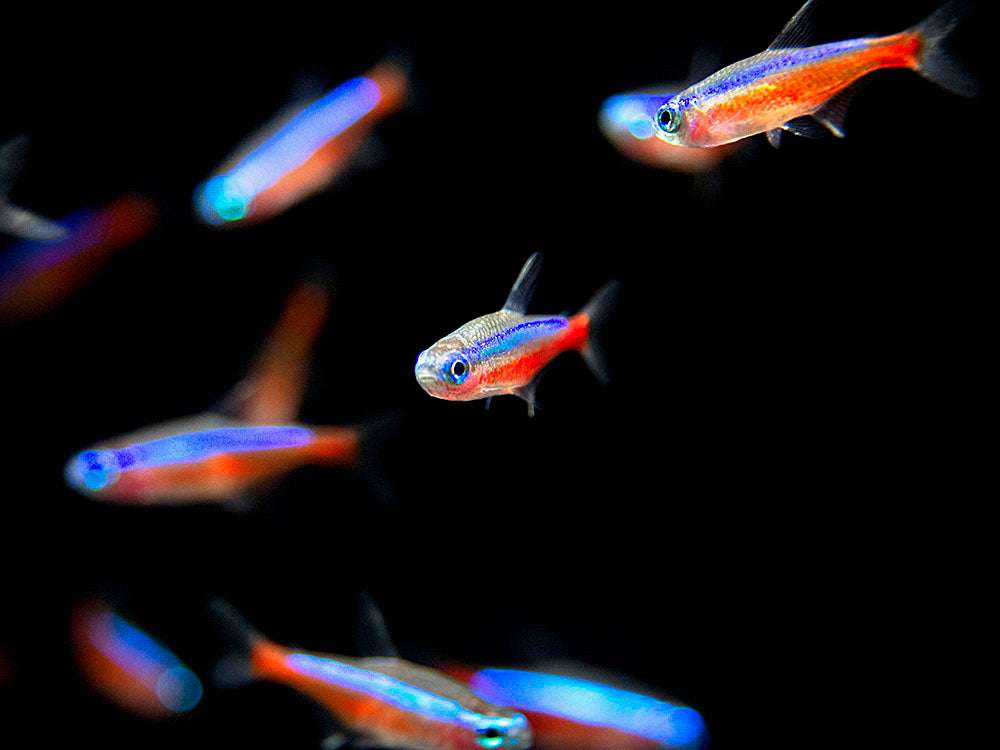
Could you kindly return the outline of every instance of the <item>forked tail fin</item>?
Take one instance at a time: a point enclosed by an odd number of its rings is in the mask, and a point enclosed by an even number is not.
[[[606,384],[610,382],[610,377],[607,361],[601,341],[602,331],[619,294],[621,283],[617,280],[612,280],[604,284],[593,296],[580,312],[589,318],[589,329],[586,343],[581,350],[582,356],[595,376],[601,383]]]
[[[969,9],[969,0],[950,0],[910,30],[920,35],[923,44],[918,56],[916,71],[933,82],[954,93],[964,96],[975,96],[978,92],[978,83],[959,62],[954,59],[946,47],[946,40],[964,19]]]
[[[229,602],[219,598],[213,598],[207,606],[232,648],[230,652],[216,664],[212,674],[213,683],[221,687],[237,687],[253,681],[254,677],[251,665],[251,653],[255,646],[266,642],[266,638],[249,624],[246,620]]]

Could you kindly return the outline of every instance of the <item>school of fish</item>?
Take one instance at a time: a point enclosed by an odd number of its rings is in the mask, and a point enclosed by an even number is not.
[[[499,748],[698,748],[707,744],[708,732],[700,713],[678,701],[626,690],[603,682],[530,669],[423,666],[392,655],[340,655],[311,652],[276,644],[252,628],[229,602],[218,599],[210,607],[238,651],[225,682],[271,681],[285,685],[325,709],[336,729],[326,747],[471,750]],[[245,510],[285,474],[309,465],[359,470],[374,435],[363,426],[302,425],[296,420],[307,388],[312,353],[328,320],[331,293],[324,283],[307,278],[293,291],[245,376],[217,403],[199,412],[108,439],[100,437],[65,463],[65,484],[87,498],[116,504],[164,506],[214,502]],[[700,79],[609,95],[599,111],[600,129],[623,155],[647,165],[693,174],[713,169],[736,151],[731,144],[761,133],[776,147],[785,133],[816,137],[826,131],[843,138],[848,103],[869,74],[885,68],[906,68],[959,95],[974,96],[977,85],[945,51],[945,42],[965,15],[968,3],[952,0],[912,27],[892,35],[810,44],[817,0],[807,0],[766,50]],[[288,109],[245,140],[193,193],[194,214],[206,225],[234,227],[265,221],[331,186],[349,167],[378,123],[404,107],[410,90],[407,65],[390,58],[314,100]],[[414,366],[415,383],[428,395],[444,401],[475,401],[511,394],[523,400],[534,417],[538,384],[548,365],[563,352],[578,351],[600,383],[614,382],[602,342],[621,284],[609,279],[575,315],[528,313],[543,257],[537,250],[528,257],[500,309],[472,318],[419,353]],[[155,230],[159,213],[151,198],[136,194],[53,221],[8,202],[7,195],[24,158],[27,141],[23,136],[0,146],[0,231],[17,241],[0,257],[0,309],[7,324],[46,312],[96,272],[103,258]],[[107,602],[93,596],[77,604],[70,625],[70,640],[81,673],[97,692],[138,716],[159,720],[193,709],[204,695],[201,681],[177,656]]]

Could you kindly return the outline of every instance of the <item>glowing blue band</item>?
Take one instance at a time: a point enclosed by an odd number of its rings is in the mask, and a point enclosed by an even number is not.
[[[223,428],[182,434],[130,446],[116,450],[84,451],[70,462],[66,475],[69,482],[93,490],[100,490],[115,480],[120,472],[138,468],[146,468],[171,464],[196,462],[218,454],[298,447],[312,443],[315,435],[309,429],[291,426],[249,427]]]
[[[513,350],[529,341],[554,334],[568,326],[568,321],[563,317],[524,322],[506,329],[485,340],[476,343],[475,352],[483,359]]]
[[[699,101],[728,93],[757,81],[781,70],[810,63],[867,46],[871,41],[863,38],[810,47],[789,49],[786,54],[766,60],[737,71],[725,78],[707,87],[698,89],[695,96],[680,97],[676,100],[679,107],[683,108],[695,101]]]
[[[285,175],[305,162],[326,143],[341,133],[374,108],[382,98],[379,86],[370,78],[358,77],[346,82],[293,116],[227,173],[216,175],[203,184],[196,193],[195,201],[198,211],[207,222],[215,224],[242,219],[251,209],[251,203],[256,196],[273,185]]]
[[[123,670],[139,680],[153,691],[166,708],[176,713],[192,709],[200,701],[203,691],[200,681],[178,658],[147,634],[117,615],[106,611],[94,616],[90,624],[90,639],[96,648]]]
[[[620,731],[662,743],[667,747],[695,747],[705,736],[705,726],[700,714],[693,709],[675,705],[646,696],[583,680],[517,670],[499,669],[484,669],[475,673],[470,680],[470,687],[477,695],[488,702],[527,711],[533,711],[567,719],[590,725],[611,727]]]

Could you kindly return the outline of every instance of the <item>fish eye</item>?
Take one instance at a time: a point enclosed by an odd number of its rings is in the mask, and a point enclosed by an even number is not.
[[[676,132],[680,125],[681,115],[674,104],[669,103],[660,108],[656,116],[656,122],[659,128],[665,132],[670,133]]]
[[[459,385],[467,380],[470,370],[469,363],[460,355],[450,360],[446,365],[444,372],[444,378],[453,384]]]
[[[503,742],[506,734],[502,728],[495,726],[489,726],[478,732],[477,742],[481,747],[488,748],[495,748],[500,746]]]

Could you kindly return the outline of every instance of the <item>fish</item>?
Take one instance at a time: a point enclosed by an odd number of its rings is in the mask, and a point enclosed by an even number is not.
[[[706,725],[699,712],[678,702],[655,698],[648,694],[612,686],[610,677],[602,677],[599,681],[544,671],[508,668],[478,668],[451,664],[443,667],[446,672],[467,683],[475,694],[487,701],[497,702],[523,712],[532,727],[536,750],[678,750],[693,750],[706,746],[708,739]]]
[[[724,68],[670,98],[656,113],[656,136],[670,143],[690,147],[714,147],[765,132],[771,144],[778,148],[783,131],[809,137],[820,137],[826,130],[844,138],[847,107],[866,76],[880,69],[907,67],[955,94],[974,97],[978,85],[947,53],[943,44],[965,15],[968,4],[965,0],[952,0],[906,31],[884,37],[864,37],[807,47],[816,0],[807,0],[765,51]]]
[[[539,374],[548,363],[561,353],[571,350],[579,351],[599,380],[608,382],[607,369],[595,332],[601,327],[618,292],[619,282],[611,281],[602,286],[580,312],[569,317],[557,315],[526,315],[526,308],[530,300],[541,264],[542,253],[534,252],[524,265],[500,311],[475,318],[441,339],[418,355],[415,365],[415,376],[420,386],[432,397],[455,401],[486,399],[505,394],[516,395],[527,402],[529,417],[535,414],[535,393]]]
[[[65,236],[66,230],[63,226],[28,210],[12,204],[7,199],[27,149],[28,139],[24,134],[13,138],[0,146],[0,232],[25,240],[41,242],[57,240]]]
[[[359,466],[365,429],[357,426],[311,426],[294,422],[302,399],[310,354],[327,315],[328,299],[320,284],[307,279],[291,293],[275,327],[249,371],[216,410],[161,423],[96,444],[70,457],[63,471],[66,484],[91,499],[126,505],[179,504],[214,502],[239,506],[256,497],[266,484],[304,465]]]
[[[293,649],[274,643],[252,628],[229,603],[217,598],[209,604],[214,614],[245,653],[242,658],[224,660],[220,669],[219,681],[233,685],[243,679],[270,681],[288,686],[323,706],[342,731],[333,736],[355,748],[383,748],[399,750],[515,750],[532,747],[532,732],[527,720],[521,713],[488,703],[475,695],[466,685],[436,670],[396,657],[352,657]],[[335,744],[328,739],[324,746]]]
[[[197,675],[169,650],[144,630],[119,615],[100,600],[89,599],[76,604],[71,615],[70,635],[76,661],[82,675],[94,689],[125,710],[145,718],[164,719],[189,711],[197,706],[203,695],[203,687]]]
[[[129,193],[118,197],[105,205],[80,209],[60,219],[59,224],[63,231],[62,236],[45,239],[23,239],[6,248],[0,256],[0,321],[20,321],[50,310],[63,302],[88,280],[112,254],[148,235],[155,225],[157,210],[151,199],[139,193]]]
[[[709,149],[694,149],[674,144],[656,136],[656,114],[673,93],[687,87],[683,84],[662,84],[649,90],[623,92],[606,98],[602,103],[599,111],[598,124],[602,133],[618,152],[635,162],[648,166],[689,175],[696,175],[716,168],[732,152],[732,146]]]
[[[407,73],[404,65],[394,60],[384,60],[363,75],[350,79],[315,101],[280,113],[248,138],[194,191],[193,202],[196,214],[203,223],[214,227],[252,224],[271,218],[330,185],[347,167],[374,126],[403,105],[408,87]]]

